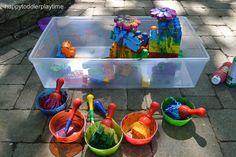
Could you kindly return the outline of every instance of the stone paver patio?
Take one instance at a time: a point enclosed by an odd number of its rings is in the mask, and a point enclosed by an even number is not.
[[[77,97],[83,98],[85,102],[81,107],[83,113],[88,117],[88,110],[85,97],[88,93],[92,93],[107,106],[109,102],[113,101],[119,105],[115,118],[119,122],[125,114],[135,111],[146,110],[149,106],[150,102],[154,100],[161,102],[166,96],[181,96],[186,97],[198,106],[200,105],[208,108],[208,115],[204,118],[194,118],[193,121],[184,127],[178,128],[168,125],[165,121],[162,121],[162,116],[158,112],[155,117],[159,125],[159,131],[150,144],[143,146],[135,146],[131,145],[124,140],[117,153],[111,157],[156,157],[160,156],[165,157],[169,156],[174,157],[234,157],[236,150],[236,88],[229,88],[224,85],[214,86],[209,82],[211,73],[225,61],[231,61],[236,54],[236,2],[233,0],[192,0],[178,1],[124,0],[75,0],[64,14],[72,16],[90,16],[127,14],[134,15],[147,15],[150,8],[166,6],[177,10],[177,14],[187,16],[197,33],[201,37],[210,56],[210,60],[201,76],[200,80],[195,88],[185,89],[114,89],[110,90],[96,89],[88,89],[84,90],[72,89],[68,90],[70,97],[74,98]],[[38,29],[28,35],[0,47],[0,157],[36,157],[63,156],[70,151],[70,156],[74,155],[77,157],[94,157],[95,155],[82,143],[63,144],[55,142],[48,129],[48,125],[50,118],[43,115],[40,111],[36,110],[34,102],[37,93],[43,89],[42,85],[32,65],[27,58],[41,33]],[[102,116],[95,114],[96,120],[100,120]]]

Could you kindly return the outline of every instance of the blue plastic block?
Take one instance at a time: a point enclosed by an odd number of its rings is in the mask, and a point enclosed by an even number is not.
[[[129,32],[127,37],[125,39],[124,37],[123,45],[136,52],[140,49],[142,43],[137,36],[133,36],[135,35],[131,32]]]

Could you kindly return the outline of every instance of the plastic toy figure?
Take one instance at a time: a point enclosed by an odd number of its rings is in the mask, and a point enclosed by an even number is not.
[[[62,48],[61,49],[62,55],[63,53],[65,57],[68,58],[74,58],[75,56],[76,50],[73,46],[72,48],[72,44],[71,41],[64,41],[62,44]]]

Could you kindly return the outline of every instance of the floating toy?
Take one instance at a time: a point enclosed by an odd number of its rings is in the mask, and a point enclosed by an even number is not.
[[[70,116],[68,120],[64,129],[63,130],[59,130],[58,133],[59,136],[67,136],[68,131],[72,122],[76,112],[79,107],[82,103],[82,102],[83,101],[78,98],[76,98],[73,102],[72,111]]]
[[[42,106],[45,109],[54,109],[60,106],[61,106],[62,102],[61,103],[62,97],[61,93],[60,90],[61,92],[61,87],[62,87],[64,83],[64,79],[62,78],[58,78],[60,79],[57,79],[56,83],[56,87],[55,91],[48,96],[47,100],[43,101]]]
[[[226,84],[231,87],[235,87],[236,85],[236,57],[234,57],[232,65],[230,69],[227,77]]]
[[[211,82],[215,85],[217,85],[224,82],[226,80],[227,76],[228,73],[232,64],[231,62],[226,62],[220,67],[218,68],[220,69],[216,69],[218,70],[214,72],[212,78],[211,77]]]
[[[81,112],[73,110],[64,110],[66,111],[62,111],[53,116],[49,124],[49,129],[51,133],[55,138],[58,142],[69,143],[77,141],[81,141],[83,137],[84,131],[86,124],[86,120],[84,116]],[[75,116],[74,116],[68,131],[66,135],[64,130],[68,121],[68,119],[70,119],[74,111],[75,111]],[[80,101],[79,102],[80,104]]]
[[[63,40],[62,47],[59,48],[56,56],[58,58],[74,58],[76,54],[76,50],[73,46],[72,48],[72,44],[71,41],[67,40],[65,40],[64,42]]]
[[[129,133],[133,138],[140,139],[144,139],[150,137],[150,132],[151,120],[152,116],[155,112],[156,111],[159,109],[160,109],[160,104],[156,102],[153,102],[152,101],[151,106],[148,112],[145,116],[140,117],[137,122],[136,122],[131,125],[131,129],[130,129]]]
[[[161,107],[163,117],[166,121],[172,125],[177,126],[181,126],[185,125],[191,121],[192,117],[191,115],[193,114],[197,115],[201,117],[205,116],[207,113],[207,111],[203,108],[202,107],[195,110],[192,109],[196,109],[195,108],[194,104],[190,102],[186,99],[181,97],[168,97],[162,102]],[[180,111],[179,109],[180,107]],[[187,106],[189,107],[186,107]]]

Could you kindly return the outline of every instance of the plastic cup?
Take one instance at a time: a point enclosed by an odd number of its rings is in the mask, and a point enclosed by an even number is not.
[[[120,145],[123,138],[123,134],[119,125],[113,120],[114,128],[115,131],[118,137],[119,141],[116,145],[111,148],[107,149],[98,149],[94,147],[92,147],[89,143],[90,137],[91,139],[92,134],[96,128],[98,124],[99,125],[100,121],[98,122],[94,122],[96,123],[92,125],[87,128],[85,135],[85,141],[90,149],[91,151],[100,156],[108,156],[115,153],[118,149]]]
[[[69,143],[77,141],[81,141],[83,137],[86,124],[86,121],[84,116],[81,112],[77,111],[70,126],[71,127],[73,128],[73,133],[67,136],[63,136],[58,134],[58,131],[64,128],[65,127],[68,120],[72,111],[73,110],[69,110],[65,111],[62,111],[53,116],[49,124],[49,129],[51,133],[55,138],[58,142]]]
[[[131,113],[127,115],[122,119],[121,124],[121,128],[125,138],[129,143],[136,145],[143,145],[149,143],[155,135],[158,129],[158,126],[154,118],[151,118],[152,122],[150,128],[151,136],[147,138],[143,139],[137,139],[130,137],[127,133],[130,129],[130,127],[131,125],[139,120],[139,118],[146,115],[146,113],[142,112],[135,112]]]
[[[192,116],[182,120],[176,120],[170,117],[166,114],[165,114],[164,110],[174,101],[172,99],[168,97],[168,98],[165,99],[161,104],[161,109],[163,116],[164,119],[170,124],[176,126],[181,126],[185,125],[191,121],[192,120]],[[181,102],[183,104],[188,106],[192,109],[196,108],[195,107],[194,104],[189,101],[185,98],[179,97],[173,97],[175,100]]]

